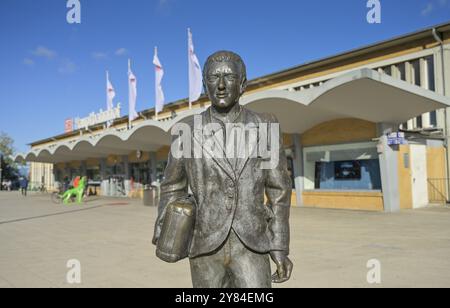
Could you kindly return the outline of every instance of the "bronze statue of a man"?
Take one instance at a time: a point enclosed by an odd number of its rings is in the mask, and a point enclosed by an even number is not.
[[[251,288],[269,288],[272,282],[279,283],[287,281],[290,277],[293,265],[289,258],[289,218],[292,184],[287,169],[287,163],[282,144],[281,134],[277,134],[277,164],[267,170],[260,167],[266,158],[247,153],[242,156],[232,154],[222,149],[224,155],[204,155],[200,157],[180,157],[170,152],[164,180],[161,186],[161,197],[155,229],[153,243],[157,244],[168,205],[179,199],[186,198],[191,190],[196,205],[194,230],[189,248],[189,255],[193,287],[201,288],[220,288],[224,287]],[[199,116],[203,125],[215,125],[212,131],[214,136],[221,136],[226,144],[238,142],[224,130],[230,125],[246,125],[279,124],[274,116],[256,113],[245,108],[239,104],[239,99],[244,92],[247,84],[245,64],[237,54],[227,51],[219,51],[210,56],[207,60],[203,71],[204,85],[212,105]],[[203,139],[196,138],[196,124],[193,116],[182,121],[192,129],[191,139],[197,144],[204,146],[209,136]],[[271,276],[270,256],[275,263],[278,270]],[[265,195],[268,202],[264,204]]]

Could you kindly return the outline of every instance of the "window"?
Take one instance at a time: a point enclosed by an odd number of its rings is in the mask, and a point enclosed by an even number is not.
[[[130,174],[133,179],[135,183],[146,184],[151,184],[150,181],[150,176],[151,178],[149,163],[144,162],[142,163],[130,163]]]
[[[420,67],[420,60],[418,59],[411,62],[412,72],[412,76],[413,78],[412,83],[416,85],[417,86],[421,86],[421,82]]]
[[[430,111],[430,125],[433,127],[437,127],[437,113],[436,111],[432,111],[431,113]]]
[[[392,76],[392,71],[391,66],[385,66],[387,67],[383,67],[382,69],[385,74]]]
[[[376,143],[372,142],[367,143],[347,144],[341,145],[312,147],[304,149],[304,168],[305,172],[304,183],[304,189],[309,190],[381,190],[381,180],[378,154],[376,148]]]
[[[418,116],[417,118],[416,116],[416,128],[421,128],[423,127],[422,120],[422,116]]]
[[[432,91],[435,91],[435,77],[434,64],[434,60],[433,56],[429,56],[425,58],[426,62],[428,83],[428,89]]]
[[[99,181],[101,180],[100,169],[98,166],[89,167],[86,172],[88,180]]]
[[[167,161],[158,161],[156,167],[156,180],[159,180],[161,183],[164,179],[164,173],[167,165]]]
[[[360,180],[361,178],[361,165],[360,161],[354,160],[356,161],[348,161],[334,162],[335,176],[335,180]]]
[[[398,63],[397,67],[399,74],[398,78],[404,81],[406,81],[406,71],[405,64],[404,62],[399,64]]]

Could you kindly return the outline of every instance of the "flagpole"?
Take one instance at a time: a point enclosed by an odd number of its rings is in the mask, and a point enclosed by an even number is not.
[[[106,70],[106,91],[107,107],[107,111],[109,111],[109,77],[108,70]],[[109,120],[108,122],[107,120],[107,128],[109,128],[110,124]]]
[[[129,57],[128,62],[128,79],[129,89],[130,87],[129,77],[131,70],[131,60]],[[129,114],[128,129],[131,129],[131,115]],[[130,93],[129,96],[129,100],[128,104],[130,104]],[[129,113],[130,113],[130,107],[129,109]],[[130,89],[129,90],[130,92]]]
[[[156,68],[155,70],[155,120],[158,121],[158,112],[156,104],[157,104],[156,95],[157,97],[156,90],[157,92],[156,84],[157,80],[156,79],[157,75],[156,77]],[[155,46],[154,51],[154,57],[157,56],[157,46]]]
[[[108,81],[109,79],[108,70],[106,70],[106,90],[107,106],[107,110],[109,109],[108,106],[109,108],[109,104],[108,91]]]
[[[191,63],[190,58],[190,51],[191,41],[190,43],[191,37],[191,31],[189,27],[188,30],[188,63],[189,67],[188,80],[189,88],[190,86],[190,67]],[[192,103],[190,97],[189,98],[189,109],[192,109]],[[190,93],[190,88],[189,90],[189,95]]]

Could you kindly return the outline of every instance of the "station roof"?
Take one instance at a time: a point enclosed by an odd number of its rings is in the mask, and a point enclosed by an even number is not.
[[[377,123],[386,123],[398,125],[417,115],[450,106],[450,98],[397,79],[370,69],[365,68],[353,71],[334,78],[317,87],[299,91],[277,90],[268,90],[246,95],[241,98],[240,104],[254,111],[274,114],[278,118],[283,132],[300,134],[321,123],[335,119],[348,118],[360,119]],[[155,151],[161,147],[170,144],[171,138],[170,133],[172,126],[189,116],[201,113],[205,108],[197,108],[181,113],[176,117],[167,121],[144,120],[130,129],[120,131],[114,128],[103,130],[96,135],[84,136],[68,141],[59,141],[52,144],[34,148],[27,153],[18,154],[14,159],[18,162],[29,161],[51,163],[56,163],[93,158],[106,157],[110,154],[127,155],[131,150]]]

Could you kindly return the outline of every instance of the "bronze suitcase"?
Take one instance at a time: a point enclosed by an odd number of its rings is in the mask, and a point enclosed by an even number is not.
[[[191,198],[178,200],[168,205],[166,211],[159,239],[157,244],[156,255],[162,260],[171,263],[173,263],[188,257],[189,249],[193,233],[195,221],[195,201]]]

